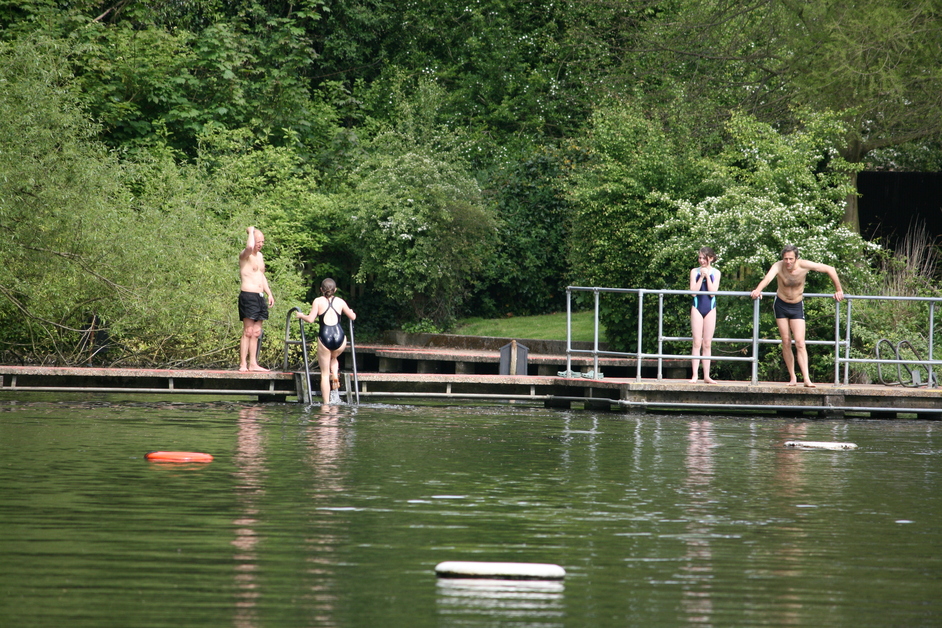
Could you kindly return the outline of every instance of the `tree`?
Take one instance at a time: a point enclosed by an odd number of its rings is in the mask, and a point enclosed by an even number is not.
[[[0,313],[6,322],[0,337],[6,360],[44,360],[67,365],[89,361],[91,328],[107,327],[110,349],[94,359],[128,365],[221,364],[234,363],[240,328],[234,302],[237,291],[237,255],[244,243],[245,225],[258,224],[255,206],[274,216],[284,204],[297,201],[284,170],[295,171],[282,149],[256,150],[241,160],[227,158],[216,141],[214,155],[207,141],[206,158],[195,165],[180,166],[167,146],[155,145],[125,161],[95,140],[98,130],[86,115],[63,61],[70,52],[58,42],[20,40],[0,46],[0,158],[0,226],[8,236],[0,240],[0,252],[9,273],[0,282]],[[296,273],[298,243],[288,242],[287,254],[272,242],[272,281],[280,300],[290,303],[304,294]],[[280,180],[279,195],[271,192],[271,178]]]
[[[847,125],[847,133],[838,149],[849,163],[861,163],[870,152],[942,135],[942,30],[939,26],[942,7],[929,0],[859,0],[852,2],[827,1],[812,3],[774,0],[744,4],[727,0],[679,3],[673,11],[647,23],[644,40],[631,44],[646,60],[638,66],[642,87],[648,94],[675,88],[676,82],[659,78],[664,75],[683,82],[686,91],[706,109],[721,112],[738,107],[786,130],[798,124],[795,113],[799,109],[840,112]],[[844,219],[859,232],[855,192],[846,197]]]
[[[776,131],[770,126],[744,114],[735,114],[728,124],[727,146],[721,154],[709,160],[709,185],[720,192],[702,199],[673,198],[668,201],[674,209],[670,218],[652,232],[660,247],[651,260],[652,268],[668,268],[705,244],[714,248],[718,255],[717,263],[723,272],[723,291],[751,291],[773,263],[779,260],[784,246],[792,243],[800,248],[802,257],[835,266],[845,289],[849,293],[871,281],[870,259],[880,251],[877,245],[866,242],[843,222],[843,201],[850,186],[845,172],[854,168],[839,156],[835,148],[845,136],[844,124],[833,115],[811,113],[803,117],[803,126],[786,135]],[[724,337],[747,338],[752,328],[753,304],[748,298],[724,298],[718,323]],[[808,292],[831,292],[827,276],[814,272],[808,276]],[[761,335],[775,336],[775,324],[768,309],[761,309]],[[811,363],[819,377],[834,366],[831,359],[820,357]],[[827,335],[827,328],[814,329],[814,321],[828,318],[809,316],[809,336]],[[677,272],[671,288],[686,290],[688,286],[686,274]],[[766,371],[782,368],[776,352],[761,367]],[[812,310],[825,307],[819,302],[809,301],[808,307]]]
[[[569,259],[566,253],[569,241],[571,203],[566,189],[568,177],[587,159],[586,150],[572,142],[559,147],[542,146],[501,169],[488,181],[488,191],[500,219],[495,257],[482,274],[486,280],[477,286],[475,315],[531,315],[563,310],[565,306],[565,289],[569,274]]]
[[[697,156],[672,140],[658,121],[644,114],[636,100],[626,99],[608,103],[597,111],[583,141],[589,152],[589,161],[572,174],[569,255],[571,274],[576,284],[624,288],[650,288],[667,287],[676,273],[672,268],[651,264],[663,243],[652,235],[658,227],[670,218],[674,210],[668,199],[696,196],[704,173]],[[636,317],[619,297],[601,301],[601,316],[608,340],[618,347],[633,346],[636,336]]]
[[[182,3],[141,3],[117,2],[111,5],[80,1],[61,3],[40,0],[9,12],[6,38],[29,32],[69,41],[69,66],[79,85],[85,105],[101,125],[102,139],[112,146],[134,144],[161,135],[163,140],[193,157],[197,135],[206,127],[251,128],[261,137],[300,138],[313,144],[330,140],[320,136],[323,111],[311,102],[309,75],[315,55],[308,31],[320,18],[323,4],[320,0],[303,0],[293,3],[246,0],[222,3],[211,0]]]
[[[459,311],[473,284],[474,277],[483,270],[492,250],[495,236],[495,219],[485,207],[476,181],[458,166],[427,153],[411,151],[398,155],[376,153],[355,172],[355,191],[351,197],[352,229],[361,248],[358,282],[372,282],[389,298],[408,305],[409,318],[415,321],[429,320],[439,325],[450,323]]]
[[[703,162],[708,167],[705,187],[718,191],[701,199],[676,197],[669,200],[675,209],[669,219],[655,229],[660,247],[650,262],[654,268],[662,267],[673,258],[685,255],[705,244],[714,248],[723,264],[734,271],[724,273],[725,290],[751,290],[771,264],[780,259],[780,253],[786,244],[799,245],[805,257],[836,266],[850,289],[868,276],[866,261],[868,254],[878,251],[878,245],[865,242],[842,222],[842,203],[850,187],[845,174],[854,167],[838,155],[835,147],[844,137],[844,125],[834,114],[806,114],[803,126],[786,135],[748,115],[736,113],[727,124],[727,143],[722,153]],[[686,276],[675,278],[675,288],[687,289]],[[813,275],[809,281],[827,280]]]
[[[64,47],[50,42],[22,42],[0,45],[0,77],[5,88],[0,91],[0,225],[6,236],[0,240],[0,254],[8,271],[0,282],[0,310],[6,322],[2,332],[5,348],[17,346],[24,354],[40,348],[56,350],[62,360],[76,343],[88,315],[114,301],[105,298],[110,294],[123,301],[134,297],[109,276],[108,269],[117,256],[101,246],[101,223],[127,197],[119,184],[120,165],[93,140],[96,129],[82,114],[77,95],[60,60]]]
[[[686,186],[699,184],[697,177],[691,175],[698,167],[698,160],[684,152],[662,129],[659,122],[646,116],[635,101],[617,101],[599,109],[593,117],[584,142],[589,150],[589,162],[572,173],[571,201],[573,206],[569,255],[574,277],[585,284],[624,287],[652,287],[663,282],[662,272],[649,266],[649,260],[659,251],[660,243],[650,237],[650,232],[671,216],[663,196],[682,197],[687,193]]]
[[[848,131],[840,152],[849,163],[860,164],[871,151],[942,135],[942,7],[936,2],[860,0],[854,3],[830,2],[800,5],[797,14],[803,28],[793,40],[794,55],[782,70],[796,88],[796,100],[801,105],[842,112]],[[844,220],[860,232],[856,192],[847,195]],[[851,180],[856,188],[856,173],[852,173]]]

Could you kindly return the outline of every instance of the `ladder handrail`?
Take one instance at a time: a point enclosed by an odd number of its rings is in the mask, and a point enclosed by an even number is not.
[[[348,323],[350,339],[350,346],[351,352],[354,386],[356,403],[358,406],[360,402],[359,397],[359,387],[356,360],[356,355],[354,339],[353,319],[348,319]]]
[[[295,312],[303,313],[298,307],[292,307],[287,313],[286,317],[285,334],[285,342],[283,362],[283,370],[288,372],[289,364],[289,347],[299,345],[302,347],[303,362],[305,377],[305,384],[303,388],[307,405],[313,405],[313,396],[311,388],[311,377],[308,352],[306,338],[303,321],[298,317],[301,340],[299,341],[290,339],[290,327],[292,315]]]

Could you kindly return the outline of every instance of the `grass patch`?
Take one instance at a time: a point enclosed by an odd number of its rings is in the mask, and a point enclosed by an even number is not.
[[[494,319],[469,318],[459,320],[453,333],[461,335],[486,336],[508,338],[521,338],[545,340],[566,340],[566,312],[535,316],[509,317]],[[594,314],[591,310],[572,314],[572,341],[594,341]],[[604,342],[604,328],[599,328],[600,342]]]

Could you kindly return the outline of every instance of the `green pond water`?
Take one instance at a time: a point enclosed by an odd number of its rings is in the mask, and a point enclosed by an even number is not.
[[[295,404],[36,402],[0,401],[0,626],[139,627],[220,626],[247,627],[658,626],[942,626],[942,423],[908,420],[809,421],[800,419],[611,414],[513,407],[339,406],[328,412]],[[561,565],[567,572],[564,582],[534,583],[437,580],[434,565],[447,560],[537,562]],[[216,456],[210,464],[171,465],[146,462],[144,454],[153,450],[201,451]],[[853,441],[854,451],[805,451],[783,448],[785,440]]]

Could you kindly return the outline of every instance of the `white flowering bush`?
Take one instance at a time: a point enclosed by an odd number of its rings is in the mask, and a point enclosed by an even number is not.
[[[454,317],[472,286],[473,279],[484,267],[492,255],[496,231],[496,221],[491,210],[485,205],[478,184],[459,163],[416,149],[397,156],[381,152],[365,160],[354,177],[355,187],[348,200],[353,236],[360,258],[357,281],[367,283],[406,308],[408,317],[416,321],[427,320],[437,323],[446,323]]]
[[[869,274],[867,259],[880,248],[864,240],[842,222],[844,200],[853,190],[846,175],[853,169],[832,151],[843,130],[835,117],[826,114],[806,116],[806,126],[787,135],[780,134],[769,126],[739,113],[728,122],[729,141],[718,157],[712,160],[707,186],[718,192],[699,199],[663,198],[674,207],[672,216],[656,229],[661,246],[653,262],[657,267],[678,256],[687,257],[701,246],[713,246],[726,269],[725,289],[751,289],[779,257],[786,244],[799,246],[802,257],[834,266],[845,282],[863,281]],[[820,277],[810,276],[808,281],[817,282]]]
[[[661,197],[674,208],[671,218],[654,229],[661,246],[651,262],[656,267],[666,267],[678,259],[692,259],[692,252],[703,246],[711,246],[718,254],[717,266],[724,274],[722,290],[749,291],[755,287],[788,244],[798,245],[802,258],[834,266],[847,293],[869,282],[873,272],[868,262],[880,246],[865,241],[842,222],[844,198],[850,190],[846,175],[849,166],[833,154],[827,141],[841,130],[828,116],[811,117],[808,126],[789,135],[778,134],[770,127],[744,116],[735,116],[729,125],[730,141],[713,164],[710,186],[721,192],[698,200]],[[749,337],[752,318],[751,299],[725,299],[718,321],[718,337]],[[833,337],[833,305],[822,300],[807,300],[809,337]],[[827,275],[810,273],[806,293],[829,293],[834,291]],[[776,337],[777,333],[769,306],[761,306],[761,336]],[[773,350],[760,375],[773,378],[780,377],[781,362]],[[812,365],[821,376],[834,364],[829,356],[812,356]],[[687,288],[686,276],[677,276],[674,287]],[[774,281],[766,290],[775,291]]]
[[[697,203],[684,200],[673,200],[675,212],[672,218],[656,229],[661,246],[653,260],[656,267],[678,258],[693,258],[693,253],[702,246],[711,246],[717,252],[719,263],[726,271],[724,283],[727,290],[751,290],[774,262],[780,259],[782,249],[788,244],[797,245],[803,258],[835,266],[840,276],[852,281],[859,277],[868,254],[879,249],[878,245],[867,242],[841,222],[835,206],[831,215],[814,206],[799,202],[790,205],[767,197],[757,196],[753,191],[742,188],[732,188],[721,196],[707,198]],[[686,284],[686,277],[680,277],[680,285]]]
[[[658,129],[656,123],[629,107],[597,114],[590,139],[596,155],[591,169],[575,178],[573,196],[578,211],[572,259],[581,279],[594,285],[630,288],[689,288],[689,270],[697,264],[697,249],[710,245],[718,254],[717,266],[723,273],[722,290],[752,291],[788,243],[798,246],[803,258],[835,266],[846,290],[863,284],[872,273],[868,260],[878,248],[842,224],[844,199],[853,192],[848,175],[854,169],[835,153],[843,131],[835,115],[806,115],[803,126],[786,135],[744,114],[733,115],[727,126],[727,142],[715,155],[690,155],[690,147]],[[617,346],[634,348],[637,322],[633,304],[613,298],[601,305],[608,339]],[[753,301],[745,297],[722,302],[717,337],[750,337]],[[667,335],[689,335],[689,297],[672,297],[665,308]],[[827,275],[811,273],[807,292],[834,292]],[[777,333],[769,306],[762,305],[762,336],[775,337]],[[782,360],[770,356],[762,375],[775,377]],[[815,311],[832,305],[809,301],[809,323],[818,319]],[[675,352],[686,353],[690,346],[679,342]],[[825,358],[815,363],[818,371],[826,367]],[[833,329],[833,318],[821,317]],[[645,329],[653,329],[653,321],[645,321]],[[809,338],[819,331],[809,326]]]

